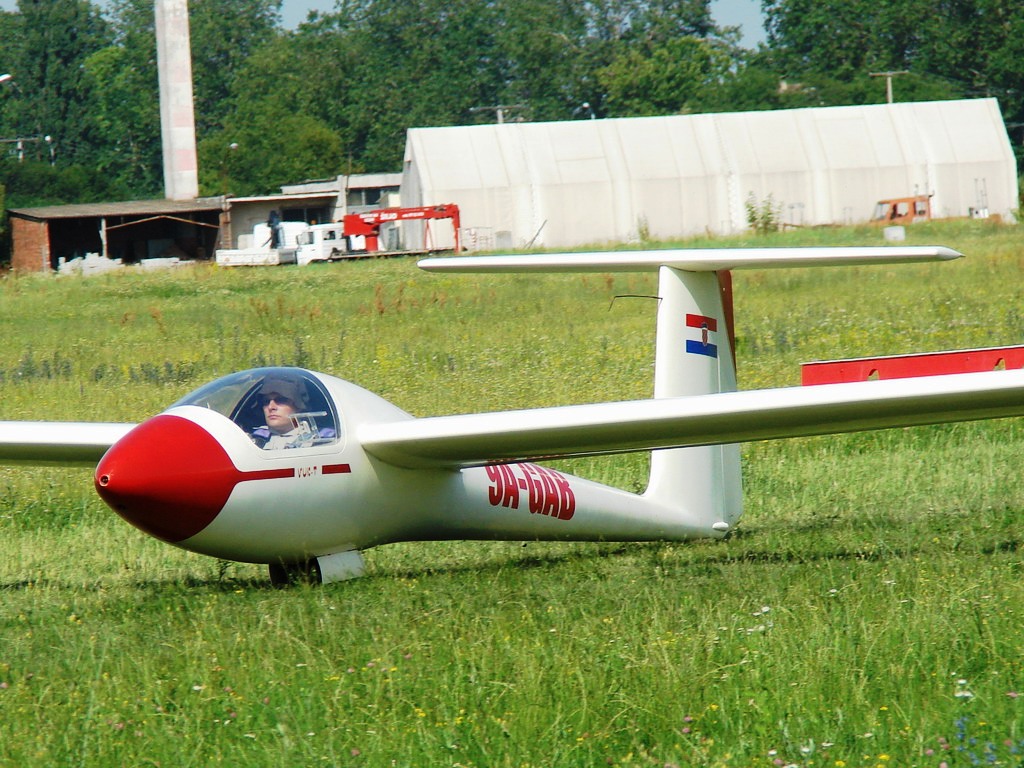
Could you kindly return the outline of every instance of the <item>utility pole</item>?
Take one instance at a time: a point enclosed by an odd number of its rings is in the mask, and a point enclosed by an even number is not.
[[[25,136],[13,138],[0,138],[0,144],[14,144],[15,146],[19,162],[24,162],[25,156],[25,142],[45,142],[48,149],[49,159],[51,166],[55,165],[55,153],[52,136],[48,135],[39,135]],[[18,92],[23,93],[21,89],[11,73],[4,73],[0,75],[0,84],[8,84]]]
[[[887,103],[892,104],[893,102],[893,93],[892,80],[894,76],[911,74],[908,71],[886,71],[882,72],[877,72],[869,73],[870,77],[886,77],[886,87]]]
[[[521,104],[516,104],[504,105],[500,104],[492,106],[480,106],[468,108],[470,112],[473,113],[488,111],[493,111],[496,115],[497,124],[503,124],[505,121],[505,114],[507,110],[524,110],[528,106]]]

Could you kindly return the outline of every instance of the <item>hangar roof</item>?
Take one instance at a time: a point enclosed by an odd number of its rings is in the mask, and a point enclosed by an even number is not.
[[[795,227],[867,221],[878,200],[930,193],[934,215],[952,218],[983,210],[1011,219],[1018,205],[1016,163],[995,98],[747,112],[410,129],[407,138],[402,194],[405,205],[459,204],[464,229],[493,230],[499,243],[559,247],[742,232],[748,227],[751,206],[777,206],[778,219]]]

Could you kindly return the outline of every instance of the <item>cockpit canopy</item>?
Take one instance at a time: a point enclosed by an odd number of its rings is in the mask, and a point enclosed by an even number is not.
[[[243,430],[257,446],[264,449],[313,447],[337,442],[340,437],[339,421],[332,399],[316,377],[304,369],[285,367],[269,367],[244,371],[223,377],[198,389],[176,402],[173,406],[190,405],[211,409],[229,418]]]

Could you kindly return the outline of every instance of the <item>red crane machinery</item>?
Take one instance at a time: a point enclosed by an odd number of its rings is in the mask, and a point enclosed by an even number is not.
[[[380,231],[382,226],[390,222],[417,220],[424,220],[424,241],[421,246],[423,251],[432,251],[430,220],[451,220],[454,234],[454,252],[460,252],[460,213],[457,205],[450,203],[440,205],[400,208],[386,208],[344,215],[343,221],[345,238],[356,236],[365,236],[365,250],[370,253],[380,251]]]

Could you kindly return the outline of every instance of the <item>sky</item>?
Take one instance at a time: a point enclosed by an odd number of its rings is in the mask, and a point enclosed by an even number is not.
[[[761,19],[760,0],[711,0],[711,8],[715,23],[721,26],[741,26],[743,35],[742,41],[745,46],[752,48],[765,40]],[[307,17],[309,11],[330,12],[335,4],[335,0],[284,0],[282,7],[282,21],[287,28],[294,28]]]
[[[716,24],[723,26],[742,26],[742,44],[751,49],[766,38],[761,25],[760,0],[711,0],[711,8]],[[329,12],[335,7],[335,0],[284,0],[282,4],[282,20],[285,27],[293,29],[306,18],[310,11]],[[0,10],[16,10],[17,0],[0,0]]]
[[[741,43],[748,48],[756,48],[758,44],[766,41],[766,37],[763,27],[763,17],[760,7],[760,0],[712,0],[710,4],[713,18],[716,24],[720,26],[740,26],[742,32]]]

